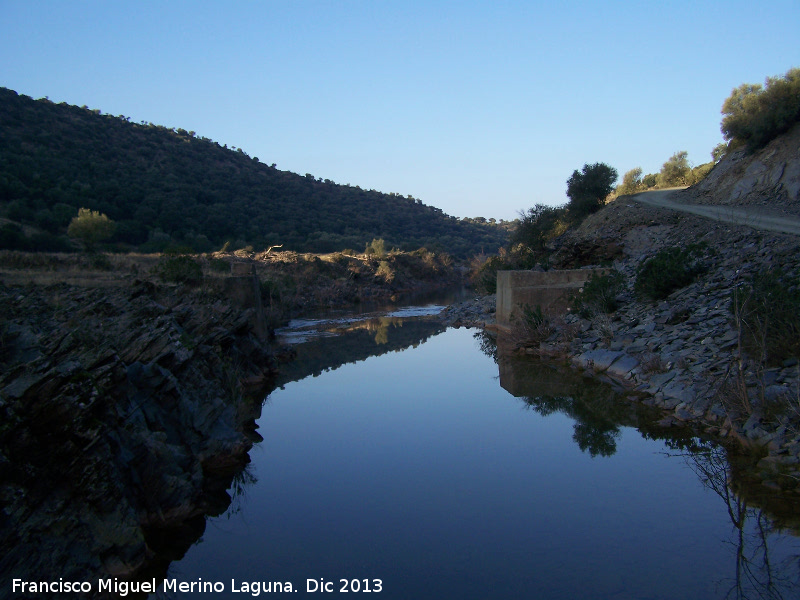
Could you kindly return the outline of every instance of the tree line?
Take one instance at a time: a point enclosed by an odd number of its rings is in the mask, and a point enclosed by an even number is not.
[[[294,251],[327,252],[363,247],[373,239],[385,239],[387,246],[407,250],[424,247],[466,257],[484,250],[493,251],[507,241],[507,230],[494,222],[477,219],[458,219],[411,196],[385,193],[280,170],[237,148],[229,148],[185,129],[173,129],[145,122],[136,123],[124,116],[106,115],[97,110],[34,99],[0,87],[0,216],[0,247],[33,250],[64,250],[72,248],[66,230],[81,208],[107,216],[115,225],[111,236],[99,245],[107,249],[159,252],[179,245],[203,253],[228,243],[231,248],[251,246],[258,250],[279,244]]]
[[[496,271],[502,269],[527,269],[545,263],[553,241],[571,228],[577,227],[589,215],[599,210],[609,201],[620,195],[637,193],[651,189],[693,185],[705,178],[727,153],[740,148],[753,152],[787,131],[800,121],[800,69],[794,67],[782,77],[771,77],[766,79],[765,85],[744,84],[734,89],[722,106],[723,117],[720,128],[726,142],[717,145],[711,152],[712,161],[693,167],[686,151],[678,151],[665,162],[659,172],[644,175],[640,166],[627,171],[619,185],[615,186],[618,176],[616,169],[604,163],[585,164],[581,170],[575,170],[566,183],[568,203],[561,206],[538,204],[521,213],[508,245],[496,256],[484,257],[473,263],[473,276],[476,283],[486,291],[493,292],[496,279]]]

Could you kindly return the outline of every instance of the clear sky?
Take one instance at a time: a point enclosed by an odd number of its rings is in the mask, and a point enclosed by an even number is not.
[[[377,190],[413,196],[452,215],[510,219],[535,203],[564,204],[567,178],[585,163],[606,162],[622,173],[637,166],[654,173],[676,151],[687,150],[692,164],[705,163],[720,140],[720,107],[733,88],[800,67],[800,0],[738,1],[510,1],[368,0],[83,1],[0,0],[0,85],[29,96],[98,109],[102,112],[189,130],[287,170]]]

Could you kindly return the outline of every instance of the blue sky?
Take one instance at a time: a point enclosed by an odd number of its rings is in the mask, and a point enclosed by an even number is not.
[[[0,0],[0,85],[35,98],[44,97],[170,127],[185,128],[290,171],[414,197],[458,217],[479,216],[509,219],[536,203],[564,204],[567,177],[585,163],[606,162],[622,173],[636,166],[655,173],[675,151],[686,150],[694,165],[709,161],[711,149],[720,141],[720,107],[733,88],[743,83],[758,83],[800,65],[800,1],[653,2],[373,1],[82,1]]]

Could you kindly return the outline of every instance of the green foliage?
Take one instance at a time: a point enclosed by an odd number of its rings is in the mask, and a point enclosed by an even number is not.
[[[258,250],[281,244],[286,251],[331,252],[347,248],[364,248],[364,240],[387,239],[404,251],[424,247],[462,257],[495,250],[507,242],[507,230],[491,222],[454,218],[416,199],[303,176],[281,170],[190,132],[98,113],[78,107],[32,99],[0,87],[0,119],[3,142],[0,146],[0,202],[6,203],[6,215],[10,220],[40,228],[52,235],[62,235],[80,206],[104,213],[119,225],[112,241],[156,253],[174,243],[188,244],[196,252],[205,252],[235,239],[239,248],[250,244]]]
[[[688,185],[691,171],[691,167],[688,160],[688,152],[684,151],[679,151],[672,155],[670,159],[664,163],[657,179],[657,183],[659,187],[668,187]]]
[[[603,207],[607,196],[612,192],[614,184],[618,177],[617,170],[603,163],[585,164],[580,172],[575,170],[567,182],[567,195],[570,199],[568,208],[571,219],[575,222],[580,222],[586,216],[599,210]]]
[[[693,168],[690,173],[687,182],[688,180],[689,185],[693,185],[701,181],[708,175],[715,165],[716,164],[712,162],[708,162]]]
[[[512,245],[523,244],[529,248],[535,253],[544,253],[547,243],[567,230],[567,212],[565,207],[554,207],[541,204],[536,204],[533,208],[521,213],[515,230],[512,235]]]
[[[376,272],[376,276],[384,279],[388,283],[394,280],[395,274],[391,267],[387,261],[380,261],[379,266]]]
[[[721,142],[713,149],[711,153],[713,165],[720,162],[728,152],[728,143]]]
[[[642,179],[642,184],[645,189],[649,189],[654,188],[657,184],[657,174],[646,174]]]
[[[779,135],[787,131],[800,120],[800,68],[793,68],[788,71],[784,77],[767,77],[764,87],[757,84],[744,84],[733,90],[731,94],[725,101],[722,108],[723,118],[721,124],[721,130],[725,139],[731,141],[734,146],[745,145],[751,152],[762,147]]]
[[[227,273],[231,271],[231,266],[229,262],[221,258],[213,257],[209,261],[209,266],[212,271],[222,273]]]
[[[109,238],[113,235],[115,228],[115,223],[108,218],[105,214],[85,208],[81,208],[78,212],[78,215],[72,219],[68,227],[67,232],[70,237],[80,240],[88,250],[93,250],[98,243]]]
[[[589,279],[584,285],[580,294],[576,295],[572,302],[573,309],[584,318],[590,318],[597,314],[607,314],[616,311],[619,306],[617,297],[624,289],[625,285],[624,277],[621,272],[615,270],[603,275],[592,274]]]
[[[163,281],[175,283],[192,284],[198,284],[202,279],[202,268],[199,262],[190,256],[183,254],[179,254],[173,255],[167,254],[162,256],[158,264],[155,268],[157,274]]]
[[[703,244],[691,244],[685,248],[675,247],[664,249],[643,263],[638,271],[634,287],[635,292],[640,296],[654,300],[664,299],[672,292],[692,283],[697,276],[704,272],[707,268],[704,260],[709,254],[707,246]]]
[[[789,277],[779,270],[756,273],[749,283],[736,287],[732,293],[731,311],[737,320],[743,335],[744,346],[750,355],[761,361],[771,364],[779,364],[789,357],[800,357],[800,281],[791,281]]]
[[[480,292],[488,294],[494,294],[497,290],[497,270],[506,270],[511,268],[503,257],[499,256],[493,256],[484,260],[474,271],[472,278],[473,285]]]
[[[367,244],[365,250],[365,254],[369,255],[373,255],[378,257],[382,257],[386,255],[385,246],[385,241],[382,239],[374,239],[369,243]]]
[[[643,189],[642,175],[642,171],[641,167],[637,167],[630,170],[623,175],[623,182],[617,191],[619,195],[630,194],[635,194]]]
[[[520,306],[521,312],[521,319],[525,326],[531,329],[537,329],[548,323],[548,317],[544,314],[540,304],[533,307],[526,303],[526,304]]]

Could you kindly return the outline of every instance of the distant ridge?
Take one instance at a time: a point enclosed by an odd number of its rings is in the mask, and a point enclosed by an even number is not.
[[[230,149],[194,133],[147,123],[135,123],[123,116],[104,115],[100,111],[31,98],[0,87],[0,213],[7,217],[0,243],[4,247],[32,242],[19,239],[16,223],[37,228],[42,247],[65,245],[64,234],[71,218],[83,207],[105,213],[118,224],[112,244],[119,248],[160,251],[171,246],[188,246],[199,252],[215,249],[227,241],[235,245],[252,245],[256,250],[277,244],[294,251],[327,252],[351,248],[360,252],[372,239],[383,238],[387,246],[409,250],[425,247],[464,257],[482,252],[493,252],[507,241],[505,230],[482,219],[458,219],[409,196],[383,193],[282,171],[238,150]]]

